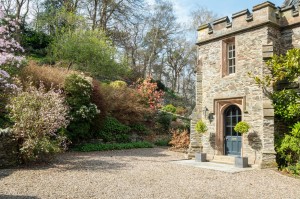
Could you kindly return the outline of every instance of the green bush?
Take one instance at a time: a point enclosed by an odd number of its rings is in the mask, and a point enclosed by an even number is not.
[[[123,81],[118,81],[120,80],[112,82],[109,84],[109,85],[114,88],[118,89],[119,88],[126,88],[127,87],[127,83]]]
[[[277,152],[281,160],[283,160],[284,164],[284,165],[289,166],[294,165],[300,161],[300,121],[293,126],[293,127],[290,133],[285,134],[283,138],[279,141],[279,143],[276,147]]]
[[[161,109],[167,112],[174,113],[176,112],[176,107],[171,104],[169,104],[165,106]]]
[[[201,134],[206,132],[208,130],[206,124],[201,120],[199,120],[196,124],[195,130],[199,133]]]
[[[11,98],[8,106],[10,119],[15,123],[12,128],[15,139],[16,138],[19,145],[19,154],[21,161],[25,163],[42,159],[50,155],[61,151],[65,149],[65,135],[59,129],[66,127],[69,122],[67,118],[68,112],[68,108],[64,102],[64,98],[59,92],[52,89],[46,92],[42,84],[40,86],[38,90],[30,84],[25,91],[20,91],[16,93],[16,95]]]
[[[157,121],[161,126],[163,131],[168,131],[173,117],[172,115],[167,113],[162,112],[158,114]]]
[[[250,126],[247,122],[241,121],[237,123],[234,129],[236,132],[243,134],[248,132],[250,128]]]
[[[300,176],[300,162],[295,165],[291,165],[285,168],[284,167],[284,171],[285,171],[293,175]]]
[[[134,143],[130,143],[112,144],[87,144],[81,145],[75,148],[76,151],[87,152],[96,151],[100,151],[117,150],[131,149],[138,148],[153,148],[153,146],[151,143],[145,142],[132,142]]]
[[[64,87],[66,94],[66,100],[70,108],[70,116],[72,119],[71,123],[68,128],[68,136],[71,140],[76,142],[82,139],[86,139],[91,137],[93,135],[90,131],[91,126],[93,119],[96,115],[100,113],[95,104],[91,103],[92,85],[92,79],[81,75],[75,74],[70,74],[65,80]]]
[[[149,133],[149,129],[147,129],[147,127],[145,125],[141,124],[132,124],[134,125],[130,125],[131,131],[132,132],[134,132],[140,134],[147,134]]]
[[[162,140],[158,140],[153,143],[157,146],[170,146],[169,142],[172,140],[168,139],[160,139]]]
[[[97,133],[97,135],[98,137],[103,139],[106,142],[116,141],[117,142],[128,142],[129,140],[128,132],[129,133],[131,129],[131,128],[119,122],[116,118],[110,117],[106,117],[103,124],[102,129],[101,131]]]

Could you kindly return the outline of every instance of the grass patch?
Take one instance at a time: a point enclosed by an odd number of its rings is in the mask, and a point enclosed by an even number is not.
[[[119,150],[129,149],[142,148],[153,148],[153,146],[151,143],[147,142],[135,142],[131,143],[123,143],[105,144],[84,144],[79,146],[74,149],[76,151],[86,152],[99,151]]]

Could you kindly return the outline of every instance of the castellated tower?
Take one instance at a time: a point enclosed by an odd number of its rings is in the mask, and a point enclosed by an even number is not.
[[[283,7],[277,7],[272,3],[268,1],[253,7],[252,12],[247,9],[234,14],[231,19],[225,17],[208,24],[201,25],[198,29],[198,58],[196,96],[196,107],[192,115],[190,145],[188,157],[192,158],[197,151],[206,152],[208,161],[225,162],[231,162],[233,158],[241,154],[241,142],[243,142],[243,154],[249,158],[249,164],[255,167],[264,168],[276,166],[274,144],[274,111],[270,100],[263,91],[248,74],[261,77],[269,73],[265,62],[275,54],[284,54],[288,49],[300,47],[300,26],[299,5],[298,1],[286,0]],[[241,136],[233,130],[236,123],[242,120],[249,123],[251,127],[249,134]],[[195,124],[200,119],[208,125],[208,131],[201,138],[195,131]],[[198,144],[201,139],[203,148]]]

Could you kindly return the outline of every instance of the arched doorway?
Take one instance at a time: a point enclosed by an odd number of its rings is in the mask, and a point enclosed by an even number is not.
[[[240,122],[242,118],[241,111],[239,107],[235,105],[230,105],[224,112],[224,136],[225,140],[224,141],[225,155],[232,155],[236,156],[241,154],[241,145],[242,139],[241,134],[238,133],[234,131],[234,128],[238,122]]]

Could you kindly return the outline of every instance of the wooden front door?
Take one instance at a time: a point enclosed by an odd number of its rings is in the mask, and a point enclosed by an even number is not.
[[[237,123],[241,121],[241,112],[240,108],[234,105],[230,105],[224,112],[224,141],[225,147],[224,145],[225,151],[225,155],[229,155],[238,156],[241,154],[241,143],[242,139],[241,134],[238,133],[234,131],[234,128]]]

